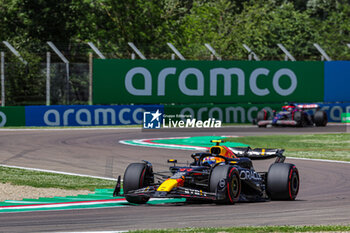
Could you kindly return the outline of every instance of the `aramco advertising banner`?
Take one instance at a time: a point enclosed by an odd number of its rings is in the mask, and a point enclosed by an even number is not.
[[[189,116],[195,119],[204,121],[211,117],[224,123],[250,123],[256,118],[258,111],[265,109],[271,116],[273,110],[279,111],[284,104],[280,103],[278,104],[222,104],[218,105],[210,104],[184,105],[91,105],[43,106],[7,107],[0,107],[0,127],[27,126],[41,127],[46,126],[60,127],[67,126],[102,126],[125,125],[141,125],[144,119],[145,113],[159,111],[164,117],[176,120],[181,120],[183,116]],[[327,112],[329,122],[340,122],[342,114],[346,113],[350,113],[350,103],[339,103],[335,104],[319,104],[321,109]]]
[[[331,61],[329,62],[325,62],[325,93],[324,102],[350,102],[350,61]]]
[[[162,104],[173,103],[177,104],[210,103],[262,103],[299,102],[322,102],[324,98],[324,63],[312,61],[302,62],[274,61],[183,61],[161,60],[147,60],[95,59],[93,66],[93,104]]]
[[[108,106],[72,105],[61,105],[57,106],[25,106],[25,125],[28,126],[95,126],[118,125],[129,125],[142,124],[144,112],[158,110],[163,111],[163,106],[159,105],[114,105]]]
[[[166,115],[178,118],[177,116],[190,116],[198,120],[206,120],[212,118],[219,120],[223,123],[252,123],[257,116],[258,112],[264,109],[271,115],[273,114],[273,110],[279,111],[284,104],[223,104],[217,105],[199,104],[197,105],[164,105],[164,111]]]
[[[0,127],[4,127],[21,126],[25,126],[25,107],[23,106],[11,106],[7,107],[0,107]]]
[[[209,118],[214,118],[221,121],[223,123],[252,123],[257,116],[258,112],[264,109],[268,112],[268,116],[272,116],[274,111],[278,112],[282,110],[281,107],[286,103],[282,103],[278,104],[228,104],[210,105],[206,104],[188,105],[164,105],[164,111],[167,116],[172,116],[181,119],[181,117],[176,116],[187,116],[189,115],[199,120],[206,120]],[[350,113],[350,103],[339,103],[335,104],[329,103],[318,103],[319,107],[327,113],[329,123],[330,122],[341,122],[341,117],[343,113]],[[316,109],[312,109],[314,110],[309,110],[310,113]]]

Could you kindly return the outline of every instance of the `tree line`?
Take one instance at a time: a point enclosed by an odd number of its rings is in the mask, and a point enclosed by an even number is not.
[[[34,53],[41,53],[46,50],[45,45],[46,41],[52,41],[68,54],[73,55],[84,52],[86,48],[78,44],[91,41],[108,54],[112,56],[123,58],[129,57],[130,51],[126,42],[133,42],[150,58],[169,58],[170,51],[165,42],[172,42],[188,59],[205,59],[209,53],[202,44],[209,43],[221,54],[224,59],[247,59],[247,53],[242,46],[243,42],[248,45],[264,60],[283,60],[283,55],[275,44],[281,43],[299,60],[314,60],[320,57],[312,43],[318,43],[335,59],[350,59],[349,52],[346,48],[346,43],[350,41],[349,37],[350,25],[350,8],[349,1],[340,0],[186,0],[62,0],[0,0],[0,39],[9,41],[22,50]]]

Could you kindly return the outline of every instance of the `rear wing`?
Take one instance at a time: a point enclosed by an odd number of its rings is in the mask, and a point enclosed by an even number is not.
[[[317,104],[299,104],[296,106],[300,109],[306,110],[307,109],[317,109],[321,107]]]
[[[261,148],[257,148],[253,149],[249,147],[230,147],[229,149],[238,157],[245,157],[249,158],[253,160],[265,159],[276,158],[276,156],[278,161],[279,159],[279,162],[283,162],[285,158],[285,156],[283,156],[284,149],[275,149]]]

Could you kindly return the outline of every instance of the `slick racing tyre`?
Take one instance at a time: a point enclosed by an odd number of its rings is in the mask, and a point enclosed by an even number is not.
[[[224,191],[223,197],[221,200],[215,201],[215,203],[220,204],[233,204],[239,200],[239,198],[241,190],[241,182],[238,170],[235,167],[227,165],[221,166],[220,165],[215,167],[212,171],[210,175],[209,184],[209,191],[214,193],[218,192],[217,191],[220,187],[222,188],[226,186],[226,188]]]
[[[299,177],[298,170],[295,165],[286,163],[275,163],[270,166],[267,176],[267,192],[272,200],[295,200],[299,190]]]
[[[314,122],[316,126],[326,126],[328,122],[328,120],[326,112],[322,110],[318,110],[318,112],[317,110],[314,116]]]
[[[259,111],[257,115],[257,119],[256,121],[258,125],[259,121],[262,121],[267,119],[267,112],[263,110],[261,111]],[[266,125],[260,126],[259,124],[258,127],[266,127]]]
[[[150,177],[152,177],[152,170],[148,168],[146,164],[144,163],[131,163],[127,168],[125,171],[123,181],[123,189],[125,197],[128,202],[138,204],[142,204],[146,203],[149,199],[149,197],[141,196],[133,197],[135,196],[127,196],[128,192],[132,190],[136,190],[144,187],[149,186],[150,181]]]
[[[297,126],[300,127],[304,127],[306,125],[306,121],[305,116],[301,111],[296,111],[295,113],[294,111],[293,120],[297,122]]]

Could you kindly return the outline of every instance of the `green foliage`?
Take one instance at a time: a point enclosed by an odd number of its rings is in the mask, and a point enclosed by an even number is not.
[[[331,58],[335,60],[350,60],[350,54],[346,45],[346,44],[350,42],[350,4],[341,4],[333,11],[329,12],[328,16],[321,25],[320,30],[323,41],[323,46],[328,52]]]
[[[209,58],[209,53],[202,44],[209,43],[228,59],[247,59],[247,53],[242,47],[242,43],[247,43],[262,59],[273,60],[282,60],[283,56],[275,44],[282,43],[300,60],[312,60],[320,58],[312,44],[316,42],[331,50],[337,58],[342,59],[348,58],[344,48],[349,36],[349,2],[344,0],[311,0],[305,1],[277,0],[241,1],[223,0],[193,0],[189,1],[173,0],[152,0],[148,1],[136,0],[104,0],[100,1],[86,0],[64,0],[59,2],[51,0],[28,1],[30,0],[0,0],[0,40],[8,40],[22,51],[26,50],[32,53],[42,53],[47,51],[45,41],[53,41],[74,60],[78,53],[86,54],[87,48],[77,44],[82,42],[93,41],[103,51],[111,57],[129,58],[131,51],[126,42],[133,42],[150,58],[169,58],[170,51],[165,42],[171,42],[190,59],[196,59]]]
[[[247,44],[262,60],[283,60],[284,55],[276,45],[281,42],[295,57],[298,60],[302,60],[315,59],[315,51],[312,44],[320,40],[315,27],[315,23],[306,12],[302,12],[296,11],[291,3],[282,4],[278,8],[269,4],[263,3],[259,5],[246,6],[242,13],[236,16],[234,22],[234,26],[230,35],[231,45],[227,51],[232,51],[239,59],[243,59],[247,57],[247,52],[243,50],[242,43]]]
[[[218,52],[227,48],[228,44],[228,36],[230,31],[231,31],[233,19],[233,14],[235,10],[234,5],[228,0],[221,0],[215,1],[198,1],[194,2],[192,7],[188,14],[183,17],[179,26],[179,33],[173,42],[188,59],[194,59],[203,58],[208,59],[210,55],[208,50],[204,47],[204,43],[210,43],[213,47],[218,48]]]
[[[22,52],[22,56],[29,64],[24,64],[16,57],[7,53],[5,70],[6,72],[6,87],[6,105],[22,105],[31,104],[36,105],[41,104],[45,104],[45,92],[43,92],[41,87],[45,86],[45,76],[41,69],[41,61],[39,57],[33,54],[31,54],[25,51],[26,52]]]

